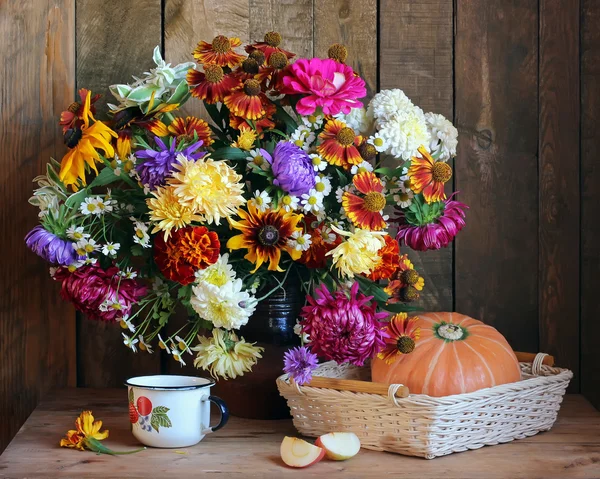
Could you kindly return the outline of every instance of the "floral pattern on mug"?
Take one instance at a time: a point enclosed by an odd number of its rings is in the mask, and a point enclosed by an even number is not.
[[[172,424],[168,416],[169,407],[161,406],[153,407],[152,403],[149,398],[142,396],[138,397],[136,402],[133,389],[129,389],[129,416],[132,426],[137,425],[144,430],[150,432],[153,428],[158,434],[160,427],[171,428]]]

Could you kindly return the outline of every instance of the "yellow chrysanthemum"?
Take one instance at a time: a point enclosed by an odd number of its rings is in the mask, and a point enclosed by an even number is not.
[[[175,166],[176,170],[169,182],[174,189],[174,193],[182,204],[189,207],[202,216],[204,221],[209,224],[215,223],[220,225],[220,219],[228,217],[236,213],[238,207],[246,202],[242,195],[244,188],[242,177],[224,161],[216,161],[206,156],[198,160],[191,160],[182,155],[178,155],[178,162]]]
[[[249,150],[252,148],[257,137],[257,133],[253,130],[249,128],[242,126],[240,129],[240,134],[236,142],[232,143],[231,146],[235,148],[239,148],[243,150]]]
[[[338,234],[348,238],[335,248],[328,252],[326,256],[332,256],[334,264],[342,275],[351,278],[358,274],[369,274],[376,266],[381,258],[378,255],[379,250],[385,245],[384,232],[369,231],[357,228],[354,232],[346,232],[332,225],[332,229]]]
[[[220,377],[224,379],[234,379],[251,370],[261,356],[263,348],[254,346],[254,343],[247,343],[244,338],[238,339],[235,333],[226,331],[222,329],[216,328],[212,330],[212,338],[208,338],[203,336],[198,337],[200,344],[192,349],[198,353],[193,366],[209,371],[212,377],[216,378]]]
[[[160,231],[164,231],[164,239],[167,240],[173,229],[177,230],[188,225],[193,221],[201,221],[202,217],[195,213],[194,209],[188,205],[181,203],[172,186],[159,187],[153,192],[154,198],[150,198],[146,200],[150,213],[150,220],[155,223],[152,233]]]

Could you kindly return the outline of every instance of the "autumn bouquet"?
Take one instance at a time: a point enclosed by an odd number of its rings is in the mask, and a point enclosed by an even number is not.
[[[110,86],[114,99],[104,120],[95,112],[100,97],[85,89],[59,117],[67,152],[60,162],[51,159],[30,202],[39,207],[40,223],[26,236],[26,245],[52,265],[50,273],[61,285],[61,295],[90,319],[122,324],[125,346],[151,353],[156,344],[183,365],[191,354],[195,366],[222,378],[234,378],[250,370],[261,356],[261,348],[245,340],[238,331],[251,320],[257,304],[285,285],[292,275],[299,278],[307,300],[298,330],[310,346],[290,352],[285,366],[301,380],[316,357],[360,364],[384,348],[383,320],[391,314],[408,310],[425,284],[400,246],[423,250],[445,247],[464,225],[465,205],[445,196],[444,187],[453,173],[448,161],[456,154],[457,130],[443,116],[421,111],[400,89],[377,92],[365,108],[361,101],[367,94],[365,83],[346,62],[347,51],[341,44],[330,47],[328,58],[299,59],[281,47],[281,35],[269,31],[261,41],[241,47],[240,39],[218,35],[211,43],[200,42],[192,55],[196,61],[173,66],[163,60],[158,46],[153,53],[155,67],[130,83]],[[207,120],[192,116],[177,116],[177,111],[191,96],[204,102]],[[179,304],[187,309],[189,318],[180,330],[168,325]]]

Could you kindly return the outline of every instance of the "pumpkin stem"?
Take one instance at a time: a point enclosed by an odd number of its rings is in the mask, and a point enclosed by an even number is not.
[[[438,327],[436,331],[438,336],[443,339],[447,341],[454,341],[462,339],[466,332],[466,330],[460,326],[455,324],[442,322]]]

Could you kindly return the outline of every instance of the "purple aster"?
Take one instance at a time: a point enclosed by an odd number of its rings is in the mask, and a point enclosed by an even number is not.
[[[31,250],[44,259],[51,263],[65,266],[69,266],[77,260],[82,258],[76,254],[71,241],[64,240],[44,229],[41,225],[37,225],[26,235],[25,240],[26,244]]]
[[[169,148],[159,137],[155,137],[155,142],[158,150],[149,149],[137,151],[135,157],[146,160],[135,166],[143,185],[148,185],[152,191],[158,186],[162,186],[166,183],[166,179],[173,171],[177,156],[181,154],[189,158],[196,160],[204,156],[207,152],[200,152],[196,151],[204,144],[201,140],[192,144],[180,151],[176,151],[176,140],[172,140]]]
[[[284,354],[284,371],[288,374],[300,385],[302,385],[310,382],[312,378],[312,372],[318,365],[317,355],[309,351],[306,347],[302,346],[291,349]]]
[[[297,146],[290,142],[283,141],[278,143],[274,150],[272,158],[267,152],[262,151],[263,155],[271,165],[273,173],[275,178],[273,184],[278,186],[290,195],[299,196],[309,192],[315,185],[315,172],[310,158],[306,152]]]

